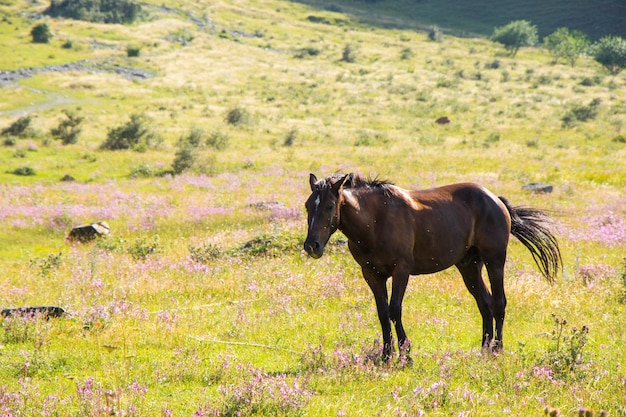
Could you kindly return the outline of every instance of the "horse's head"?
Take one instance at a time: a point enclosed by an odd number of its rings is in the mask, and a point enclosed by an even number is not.
[[[324,249],[330,237],[339,228],[339,220],[341,201],[341,192],[344,185],[348,179],[352,178],[352,174],[340,176],[332,176],[325,179],[319,180],[314,174],[310,174],[309,180],[312,193],[305,204],[308,216],[308,231],[304,246],[305,251],[312,257],[317,259],[323,255]]]

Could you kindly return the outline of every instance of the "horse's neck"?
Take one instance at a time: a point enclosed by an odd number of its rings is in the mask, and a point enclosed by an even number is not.
[[[339,228],[349,240],[361,240],[365,241],[370,238],[374,230],[375,220],[377,213],[377,204],[376,199],[380,198],[377,192],[370,191],[362,192],[358,190],[347,189],[343,191],[343,203],[341,207]]]

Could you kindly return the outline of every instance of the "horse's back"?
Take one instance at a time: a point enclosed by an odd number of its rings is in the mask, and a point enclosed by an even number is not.
[[[422,209],[415,215],[423,219],[430,218],[438,218],[439,231],[454,235],[466,241],[468,246],[497,243],[498,246],[507,243],[511,225],[510,215],[502,200],[480,184],[472,182],[464,182],[423,190],[411,191],[411,196]]]

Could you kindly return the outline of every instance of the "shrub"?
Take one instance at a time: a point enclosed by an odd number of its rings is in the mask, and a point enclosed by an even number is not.
[[[17,168],[11,172],[14,174],[20,176],[32,176],[36,175],[36,174],[35,170],[31,167],[27,166]]]
[[[256,237],[228,253],[234,256],[260,256],[275,257],[282,256],[287,253],[296,253],[300,250],[301,240],[301,236],[279,233],[270,235],[264,234]]]
[[[297,138],[298,134],[298,130],[294,127],[289,130],[286,135],[285,139],[283,143],[284,146],[292,146]]]
[[[159,249],[159,240],[158,236],[154,236],[150,242],[145,238],[139,238],[132,244],[127,248],[127,252],[133,259],[138,260],[146,260],[149,255],[153,254],[158,253]]]
[[[400,59],[403,60],[407,60],[411,59],[414,55],[413,51],[409,47],[402,49]]]
[[[138,57],[140,56],[141,48],[140,46],[132,45],[128,45],[126,48],[127,57]]]
[[[249,113],[246,109],[239,107],[235,107],[227,112],[225,119],[227,123],[236,126],[240,126],[249,125],[251,122],[251,117]]]
[[[428,36],[429,40],[434,41],[439,41],[443,40],[443,34],[440,29],[437,26],[433,26],[429,28],[428,32]]]
[[[342,54],[342,61],[348,63],[353,63],[356,61],[357,57],[357,52],[355,48],[350,44],[346,44],[344,48]]]
[[[9,126],[10,127],[5,128],[0,132],[2,136],[11,137],[19,137],[21,138],[34,136],[34,130],[31,126],[32,118],[29,116],[23,116],[18,119]]]
[[[180,147],[176,152],[174,159],[172,163],[172,169],[175,174],[180,174],[185,171],[193,167],[196,161],[197,157],[197,148],[188,145]]]
[[[78,143],[77,142],[82,129],[81,125],[85,117],[79,116],[68,110],[62,111],[66,115],[66,119],[62,120],[56,128],[52,128],[50,132],[52,136],[61,141],[65,145]]]
[[[615,75],[617,74],[626,67],[626,39],[616,36],[607,36],[602,38],[591,47],[591,54],[595,60],[607,69],[611,74]]]
[[[32,41],[34,43],[49,43],[53,35],[47,23],[40,23],[33,27],[31,31]]]
[[[554,345],[550,347],[542,359],[540,363],[550,367],[554,376],[560,379],[564,379],[571,376],[575,379],[579,379],[585,377],[585,365],[583,351],[586,345],[589,328],[583,325],[580,329],[573,327],[569,336],[565,333],[566,320],[558,318],[553,313],[553,318],[555,325],[555,329],[552,333],[552,338]]]
[[[121,126],[109,129],[106,141],[101,145],[101,149],[110,150],[120,150],[133,149],[139,151],[144,150],[148,147],[154,147],[161,140],[151,129],[149,125],[149,118],[142,114],[132,114],[129,121],[125,124]]]
[[[222,150],[228,147],[229,141],[230,140],[228,135],[218,130],[211,133],[206,140],[206,143],[208,146],[218,150]]]
[[[195,246],[191,245],[188,247],[190,254],[190,258],[195,262],[203,264],[209,264],[213,260],[220,258],[222,255],[222,250],[218,246],[211,244],[205,244],[201,246]]]
[[[141,6],[133,1],[127,0],[52,0],[49,6],[44,13],[53,17],[61,17],[92,22],[125,24],[134,22],[141,11]]]
[[[502,44],[511,56],[515,56],[521,47],[532,46],[536,44],[538,40],[537,27],[533,25],[528,21],[524,20],[516,20],[502,27],[496,27],[491,37],[492,41]]]
[[[585,50],[589,46],[589,41],[587,37],[584,33],[577,31],[569,31],[569,29],[563,27],[558,29],[554,32],[544,38],[543,43],[545,48],[553,55],[555,62],[562,59],[566,60],[571,66],[574,66],[577,59]]]
[[[195,147],[200,147],[204,144],[205,140],[204,139],[206,135],[205,131],[201,128],[193,127],[188,134],[180,137],[178,141],[177,146],[182,147],[186,146]]]
[[[296,58],[303,58],[311,56],[317,56],[322,52],[318,49],[313,47],[304,47],[306,48],[302,48],[296,52],[295,57]]]
[[[193,127],[188,134],[180,137],[177,143],[177,150],[172,165],[172,169],[175,174],[179,174],[197,165],[197,161],[201,150],[205,145],[209,145],[218,148],[226,145],[220,141],[220,135],[215,136],[215,133],[207,139],[204,138],[207,136],[203,129]]]
[[[588,105],[575,105],[564,115],[562,119],[562,123],[563,127],[570,127],[574,126],[579,122],[583,122],[595,119],[598,113],[598,108],[600,103],[600,99],[596,98],[591,101]]]
[[[140,177],[143,178],[149,178],[154,176],[155,174],[153,167],[149,164],[141,164],[141,165],[134,167],[131,172],[131,177],[136,178]]]

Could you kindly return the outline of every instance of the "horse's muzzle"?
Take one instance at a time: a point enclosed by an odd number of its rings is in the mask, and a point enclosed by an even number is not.
[[[304,248],[308,255],[315,259],[316,259],[320,258],[323,254],[324,250],[324,246],[320,244],[320,242],[319,241],[315,241],[311,242],[305,241],[304,246]]]

